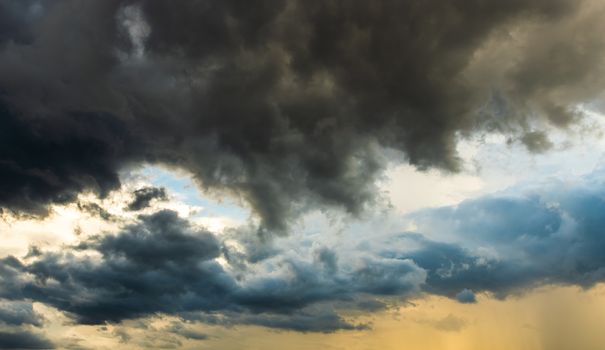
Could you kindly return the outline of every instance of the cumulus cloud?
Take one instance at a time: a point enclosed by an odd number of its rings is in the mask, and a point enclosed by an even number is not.
[[[419,231],[450,242],[448,243],[425,242],[426,249],[402,255],[415,261],[419,266],[430,269],[427,285],[432,291],[451,296],[466,288],[475,291],[489,291],[499,295],[505,295],[515,289],[548,283],[574,284],[589,287],[604,280],[605,261],[601,252],[605,247],[600,228],[603,224],[602,211],[605,207],[604,195],[605,191],[602,180],[603,170],[598,170],[572,182],[551,179],[539,184],[521,186],[496,194],[465,201],[458,205],[421,211],[410,215]],[[424,237],[414,239],[424,241]]]
[[[324,238],[283,240],[256,232],[285,232],[298,216],[310,210],[338,208],[356,216],[380,199],[376,181],[394,154],[419,169],[461,170],[456,142],[475,133],[498,132],[522,143],[530,152],[543,153],[555,146],[547,130],[554,127],[563,129],[582,120],[580,105],[601,99],[605,84],[604,3],[592,0],[464,0],[419,2],[263,0],[253,6],[238,0],[170,2],[151,0],[90,1],[0,0],[0,211],[45,215],[50,205],[76,202],[82,192],[91,192],[102,198],[122,186],[118,172],[148,163],[186,171],[205,192],[242,198],[261,221],[216,235],[166,210],[128,220],[168,195],[163,188],[147,187],[136,190],[123,222],[97,202],[78,201],[78,209],[116,224],[121,229],[95,236],[83,235],[77,245],[32,250],[24,257],[7,256],[0,259],[0,322],[8,329],[0,332],[0,347],[53,347],[49,341],[25,329],[44,325],[31,303],[41,303],[57,309],[79,324],[103,324],[163,314],[222,325],[246,324],[306,332],[366,329],[370,326],[345,317],[342,310],[381,310],[389,306],[383,299],[438,294],[471,304],[481,292],[500,297],[548,283],[589,287],[605,279],[605,241],[602,236],[605,191],[599,171],[572,184],[553,181],[468,200],[458,205],[420,211],[405,217],[417,231],[372,236],[346,233],[338,245]],[[170,342],[180,344],[180,338],[203,340],[206,334],[174,325]],[[442,329],[457,330],[465,324],[452,316],[441,321]],[[130,339],[118,329],[114,336]]]
[[[369,254],[338,271],[320,261],[308,261],[287,255],[252,263],[239,273],[240,265],[224,266],[216,259],[222,256],[221,243],[213,234],[193,227],[173,211],[165,210],[141,217],[137,223],[125,227],[119,233],[92,237],[75,246],[56,252],[42,252],[22,258],[7,257],[0,260],[0,296],[12,300],[32,300],[52,306],[66,313],[80,324],[99,324],[148,316],[158,313],[184,316],[196,312],[209,315],[218,313],[228,318],[223,323],[242,323],[297,330],[330,332],[339,329],[357,329],[361,327],[344,320],[335,312],[311,312],[309,308],[317,304],[351,300],[361,295],[378,296],[409,295],[417,291],[426,274],[411,261],[404,259],[390,259]]]
[[[565,127],[581,118],[575,106],[598,98],[603,88],[603,7],[600,1],[583,0],[479,1],[427,1],[420,3],[381,1],[332,1],[322,2],[266,0],[253,7],[238,0],[170,3],[152,0],[94,1],[3,1],[0,24],[0,171],[0,206],[44,214],[46,204],[72,201],[80,191],[91,190],[103,195],[120,186],[117,171],[142,161],[165,164],[190,171],[204,189],[233,194],[246,200],[269,230],[284,230],[292,217],[312,206],[338,207],[356,215],[377,198],[374,182],[384,164],[383,147],[399,150],[407,161],[420,168],[460,169],[456,148],[457,138],[490,129],[515,135],[532,151],[544,152],[551,144],[543,129],[548,125]]]
[[[464,303],[476,303],[476,293],[486,293],[501,297],[546,284],[578,285],[586,288],[605,280],[604,241],[600,235],[605,207],[605,187],[602,181],[603,171],[597,171],[570,183],[555,180],[515,187],[502,192],[467,200],[457,205],[419,211],[406,216],[422,234],[410,232],[368,235],[345,231],[336,241],[325,235],[265,239],[242,231],[245,227],[216,235],[201,229],[168,209],[142,216],[117,232],[83,238],[79,244],[52,251],[39,250],[22,258],[9,256],[0,260],[0,294],[14,309],[0,313],[5,323],[36,325],[37,319],[28,303],[33,301],[52,306],[82,324],[101,324],[162,314],[223,326],[246,324],[306,332],[332,332],[338,330],[363,330],[370,326],[345,317],[343,311],[372,311],[387,308],[386,299],[403,300],[429,294],[446,296]]]
[[[30,263],[22,262],[10,257],[3,260],[3,267],[11,270],[11,275],[4,274],[4,284],[15,288],[2,288],[2,294],[10,298],[29,298],[43,302],[70,313],[81,323],[92,324],[143,316],[158,312],[176,312],[189,309],[210,310],[225,307],[226,298],[234,287],[234,282],[214,259],[219,255],[219,244],[211,233],[200,231],[190,232],[186,222],[178,218],[174,212],[164,211],[142,218],[140,224],[126,227],[122,233],[116,236],[106,236],[94,238],[77,247],[75,251],[94,250],[102,255],[101,261],[88,257],[79,258],[71,251],[44,254]]]

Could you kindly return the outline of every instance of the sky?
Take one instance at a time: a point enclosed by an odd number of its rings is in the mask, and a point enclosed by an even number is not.
[[[406,1],[192,0],[173,2],[154,0],[0,0],[0,349],[401,349],[422,350],[513,349],[541,350],[602,349],[605,300],[605,39],[604,0],[497,0]]]

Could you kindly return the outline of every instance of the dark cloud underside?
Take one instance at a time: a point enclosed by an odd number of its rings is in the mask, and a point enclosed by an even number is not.
[[[283,230],[291,217],[308,205],[336,206],[356,215],[375,198],[374,179],[383,165],[382,147],[399,149],[408,161],[421,168],[437,167],[456,171],[460,166],[455,148],[457,138],[477,131],[494,130],[515,134],[532,151],[543,152],[552,145],[546,134],[534,129],[535,122],[565,126],[579,119],[575,104],[596,99],[602,90],[603,29],[602,6],[598,1],[555,0],[469,1],[297,1],[263,0],[252,5],[246,1],[38,1],[4,0],[0,2],[0,137],[0,206],[43,214],[45,204],[70,201],[82,190],[93,190],[102,195],[119,186],[117,171],[130,163],[155,162],[190,170],[204,188],[243,196],[262,219],[266,229]]]
[[[0,260],[0,297],[15,301],[32,300],[59,308],[81,324],[100,324],[148,316],[158,313],[198,318],[202,316],[186,316],[196,312],[206,313],[208,321],[213,313],[228,315],[223,324],[253,324],[302,331],[332,332],[338,329],[350,329],[365,328],[347,322],[334,311],[309,309],[318,303],[353,300],[362,295],[386,296],[410,294],[416,290],[424,275],[411,261],[399,259],[367,258],[350,271],[337,271],[326,269],[323,265],[285,258],[272,275],[263,270],[238,278],[231,265],[227,269],[216,260],[221,254],[220,243],[212,234],[194,229],[172,211],[161,211],[152,215],[140,217],[140,223],[126,227],[120,234],[92,238],[59,253],[41,253],[21,259],[7,257]],[[0,316],[13,323],[17,322],[15,313],[18,306],[23,309],[20,322],[26,322],[23,317],[27,307],[14,304],[11,311]],[[74,253],[95,251],[103,257],[99,260]]]

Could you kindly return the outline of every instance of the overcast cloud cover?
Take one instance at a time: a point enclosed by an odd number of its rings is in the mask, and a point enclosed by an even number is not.
[[[156,1],[152,0],[0,0],[0,207],[3,220],[43,220],[61,207],[76,206],[78,213],[106,224],[92,235],[78,226],[76,237],[51,247],[31,247],[26,255],[7,253],[0,257],[0,348],[52,348],[43,331],[46,321],[35,305],[58,309],[72,324],[105,325],[163,315],[174,316],[181,321],[164,330],[177,337],[203,341],[210,337],[182,325],[197,322],[228,327],[244,324],[306,332],[372,329],[354,316],[427,295],[441,295],[469,305],[480,302],[480,294],[501,298],[547,284],[594,286],[605,278],[605,241],[601,229],[605,223],[605,187],[602,169],[573,179],[546,178],[448,205],[399,214],[376,226],[378,211],[385,210],[384,169],[395,164],[408,164],[422,171],[467,172],[471,165],[460,152],[462,141],[495,135],[537,157],[571,147],[552,135],[580,130],[597,136],[599,131],[587,125],[587,114],[600,112],[605,84],[605,2],[599,0],[307,1],[263,0],[254,2],[231,0]],[[130,190],[128,175],[149,164],[191,176],[197,188],[213,198],[231,198],[251,212],[250,220],[215,232],[181,211],[172,188],[147,184]],[[323,219],[344,214],[367,223],[346,228],[337,234]],[[316,230],[299,228],[299,222],[319,217]]]
[[[578,104],[591,102],[603,92],[602,2],[569,0],[416,2],[304,1],[266,0],[252,6],[244,1],[189,1],[176,3],[160,1],[6,1],[1,1],[0,56],[2,163],[0,203],[10,209],[43,214],[46,204],[70,201],[80,190],[91,189],[102,195],[119,187],[118,169],[144,161],[168,164],[191,171],[205,189],[242,196],[262,219],[264,228],[283,231],[292,216],[310,206],[335,206],[357,215],[376,198],[374,181],[386,161],[383,146],[401,151],[401,159],[422,168],[461,169],[455,146],[458,138],[474,132],[500,131],[525,144],[531,152],[544,152],[551,144],[544,129],[548,124],[563,128],[581,119]]]

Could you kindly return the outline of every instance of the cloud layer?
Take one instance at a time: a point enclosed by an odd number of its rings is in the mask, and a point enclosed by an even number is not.
[[[335,206],[357,215],[377,197],[374,182],[385,161],[382,148],[400,150],[406,160],[421,168],[460,169],[455,143],[459,137],[488,130],[502,131],[526,144],[530,151],[544,152],[551,144],[543,128],[549,124],[563,127],[578,120],[577,104],[597,99],[602,90],[603,28],[603,3],[588,0],[474,1],[426,1],[421,3],[382,1],[333,1],[321,2],[266,0],[251,8],[243,1],[200,1],[169,3],[158,1],[6,1],[0,3],[0,137],[0,204],[7,209],[43,213],[46,204],[71,201],[78,192],[91,189],[102,195],[120,186],[117,171],[129,165],[150,162],[166,164],[191,171],[204,188],[245,198],[269,230],[284,230],[292,217],[312,206]]]
[[[62,209],[63,223],[43,229],[70,227],[74,235],[65,232],[40,233],[33,218],[20,227],[39,242],[54,242],[32,247],[26,255],[0,255],[0,348],[51,348],[56,338],[47,339],[42,333],[48,322],[82,325],[127,343],[154,318],[161,320],[142,342],[157,343],[164,334],[166,346],[211,339],[213,335],[192,327],[195,322],[219,326],[250,325],[301,332],[365,331],[373,326],[363,315],[429,295],[445,296],[462,304],[480,303],[488,296],[503,298],[543,285],[574,285],[587,288],[604,281],[605,170],[568,182],[550,179],[467,200],[456,205],[422,210],[371,227],[379,214],[339,230],[327,223],[335,209],[357,217],[381,201],[380,172],[391,162],[406,162],[421,170],[459,171],[465,167],[458,153],[458,141],[480,134],[499,134],[503,144],[519,143],[532,153],[544,153],[557,146],[554,137],[585,122],[582,113],[601,105],[605,88],[605,2],[598,0],[453,0],[449,1],[261,0],[252,5],[240,0],[161,1],[157,0],[0,0],[0,217],[18,221]],[[200,211],[210,220],[210,205],[198,200],[194,208],[174,201],[169,179],[159,187],[122,184],[123,179],[138,176],[130,171],[149,163],[190,176],[206,194],[242,200],[254,215],[248,223],[214,232],[200,226]],[[466,320],[444,312],[443,317],[427,323],[441,330],[458,331],[468,326]],[[11,253],[25,240],[13,237]],[[300,228],[310,220],[312,228]]]
[[[36,252],[21,260],[11,257],[2,258],[0,265],[1,297],[13,300],[32,300],[53,306],[73,316],[76,321],[83,324],[99,324],[147,316],[160,313],[190,317],[195,311],[209,313],[221,312],[230,315],[223,323],[247,323],[301,330],[329,331],[340,328],[356,328],[333,312],[323,310],[318,316],[305,309],[321,302],[344,301],[356,298],[360,293],[378,296],[403,295],[413,293],[424,278],[424,273],[409,260],[368,256],[359,260],[355,266],[340,269],[324,259],[309,262],[285,258],[250,267],[259,269],[257,274],[250,270],[236,271],[230,266],[228,270],[216,260],[221,254],[221,243],[210,233],[192,229],[186,221],[177,217],[175,212],[164,210],[148,216],[141,216],[138,224],[128,226],[118,234],[92,238],[72,248],[53,253]]]
[[[413,221],[420,233],[410,232],[368,235],[350,232],[337,239],[331,236],[287,237],[265,241],[242,228],[215,235],[197,227],[168,209],[139,216],[135,223],[124,226],[119,232],[84,238],[79,244],[52,251],[32,250],[24,258],[6,257],[0,261],[0,296],[7,301],[0,311],[0,320],[6,324],[40,326],[42,321],[27,303],[33,301],[52,306],[64,312],[79,324],[102,324],[163,314],[177,316],[183,319],[219,325],[251,324],[298,331],[329,332],[340,330],[365,329],[370,326],[346,317],[349,312],[379,310],[387,307],[386,300],[402,301],[428,294],[444,295],[464,303],[477,303],[477,292],[503,297],[547,284],[590,286],[605,280],[604,241],[601,232],[605,202],[605,184],[602,180],[603,171],[597,171],[574,182],[551,180],[465,201],[455,206],[424,210],[407,215],[403,221]]]

